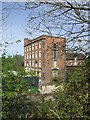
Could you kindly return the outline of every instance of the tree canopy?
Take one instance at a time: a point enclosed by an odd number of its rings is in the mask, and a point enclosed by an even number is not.
[[[90,45],[89,47],[90,42],[89,38],[90,34],[89,35],[90,27],[89,28],[90,21],[89,17],[90,7],[90,2],[82,2],[84,1],[76,2],[68,2],[70,1],[62,2],[55,2],[57,1],[51,2],[47,2],[43,1],[45,2],[26,2],[25,7],[28,11],[29,10],[28,16],[28,20],[27,29],[31,37],[32,36],[33,36],[35,32],[36,35],[36,32],[41,34],[45,34],[45,33],[51,36],[55,35],[56,36],[62,36],[66,38],[66,42],[68,43],[69,48],[71,47],[73,51],[81,51],[85,52],[89,50],[90,50]]]
[[[24,69],[24,57],[21,55],[16,55],[18,54],[11,56],[6,56],[6,55],[4,52],[2,55],[2,68],[3,72],[9,70],[18,71],[20,69]]]
[[[73,119],[71,120],[89,120],[90,117],[89,112],[89,91],[90,93],[89,88],[90,72],[90,58],[88,58],[80,67],[75,70],[72,71],[67,80],[68,81],[63,81],[62,84],[63,86],[61,88],[61,85],[61,84],[58,84],[60,87],[56,88],[53,97],[53,99],[45,100],[45,99],[41,101],[39,106],[40,114],[41,117],[52,119],[65,120],[65,119],[69,120]]]
[[[19,69],[19,65],[21,69],[22,67],[23,69],[23,63],[21,58],[23,57],[19,56],[12,56],[14,57],[9,56],[6,58],[3,54],[2,58],[2,62],[3,68],[4,73],[2,77],[3,83],[3,87],[2,85],[3,91],[3,119],[9,120],[11,119],[13,120],[17,118],[18,119],[33,118],[37,117],[38,118],[56,118],[60,120],[64,120],[67,119],[69,120],[74,119],[89,120],[88,106],[89,92],[89,84],[88,82],[90,78],[90,57],[88,57],[86,61],[76,70],[71,73],[66,81],[63,81],[63,89],[59,88],[55,91],[55,96],[54,94],[53,99],[49,100],[41,99],[42,100],[35,103],[35,102],[27,101],[26,97],[27,97],[28,93],[27,92],[28,88],[28,84],[26,88],[25,85],[27,84],[20,81],[20,76],[24,74],[24,72],[22,73]],[[28,23],[27,26],[28,26],[27,30],[31,37],[35,36],[34,37],[41,34],[49,34],[51,37],[52,35],[59,36],[63,36],[65,37],[70,48],[74,51],[90,52],[90,42],[89,38],[90,26],[89,27],[90,21],[90,16],[88,13],[90,10],[90,2],[67,2],[69,1],[63,2],[57,2],[53,1],[55,2],[25,2],[25,3],[21,5],[20,3],[14,3],[14,5],[18,4],[18,5],[21,9],[29,11],[28,12],[28,20],[27,18]],[[18,76],[17,76],[7,71],[10,70],[17,70],[18,68],[19,72]],[[16,6],[9,6],[5,8],[2,10],[9,11],[13,9],[18,9],[14,7]],[[13,117],[16,116],[16,118]]]
[[[90,39],[89,41],[90,33],[89,35],[90,29],[90,25],[89,27],[90,21],[90,14],[89,16],[90,8],[90,2],[88,1],[67,1],[62,2],[58,1],[39,1],[35,2],[31,1],[32,2],[25,2],[21,3],[17,2],[11,4],[11,3],[4,7],[3,10],[3,19],[6,19],[8,16],[12,11],[13,10],[19,10],[17,9],[25,10],[27,13],[28,17],[26,18],[27,22],[27,28],[25,28],[26,32],[29,33],[30,37],[30,38],[34,38],[38,36],[43,34],[47,34],[51,36],[62,36],[66,38],[66,40],[68,48],[69,49],[73,51],[79,51],[86,52],[90,51]]]

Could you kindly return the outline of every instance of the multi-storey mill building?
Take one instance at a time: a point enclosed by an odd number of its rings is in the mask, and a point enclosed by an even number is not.
[[[28,71],[32,70],[36,71],[36,75],[39,76],[39,79],[42,80],[42,83],[50,83],[48,82],[52,79],[50,78],[65,77],[65,38],[60,37],[56,37],[44,35],[41,36],[36,38],[32,40],[30,40],[27,38],[24,39],[24,66],[27,72]]]

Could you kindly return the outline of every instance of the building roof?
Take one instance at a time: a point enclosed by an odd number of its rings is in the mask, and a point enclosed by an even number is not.
[[[26,38],[23,40],[28,39],[28,43],[23,46],[26,46],[32,43],[39,41],[43,39],[46,39],[48,37],[55,38],[59,38],[66,39],[63,37],[59,37],[46,35],[42,35],[38,37],[33,39],[34,40],[31,40],[27,38]]]
[[[66,60],[74,60],[75,58],[76,56],[78,60],[85,60],[85,55],[81,53],[66,53]]]

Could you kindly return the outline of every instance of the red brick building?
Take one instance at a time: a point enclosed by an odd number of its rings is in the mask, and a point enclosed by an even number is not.
[[[84,54],[80,53],[69,53],[71,52],[68,53],[67,51],[66,56],[66,69],[68,73],[68,70],[72,70],[78,67],[81,63],[85,61],[86,58]]]
[[[36,75],[40,77],[38,78],[43,81],[42,82],[46,84],[47,82],[48,84],[50,80],[52,79],[50,78],[59,77],[63,78],[65,75],[65,63],[66,65],[65,58],[65,38],[60,37],[56,37],[44,35],[41,36],[32,40],[30,40],[27,38],[24,39],[24,66],[27,72],[28,71],[32,70],[36,71]]]

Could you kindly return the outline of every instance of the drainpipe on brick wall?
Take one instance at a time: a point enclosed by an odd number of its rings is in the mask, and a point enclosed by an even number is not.
[[[64,80],[66,80],[66,76],[67,78],[66,73],[66,39],[64,39],[64,46],[65,44],[64,51],[65,56],[64,59]]]
[[[60,48],[62,52],[58,54],[62,54],[59,56],[60,57],[62,55],[64,55],[64,65],[62,70],[59,63],[59,69],[60,67],[59,71],[59,75],[62,74],[62,77],[65,81],[66,79],[66,40],[64,38],[64,46]],[[57,58],[59,59],[61,58]],[[62,72],[62,73],[61,74],[61,72]]]
[[[41,58],[42,56],[41,60],[42,58],[41,63],[42,67],[41,76],[42,84],[44,81],[44,76],[45,70],[44,72],[45,63],[44,58],[45,54],[44,47],[44,40],[42,40],[42,53]]]

